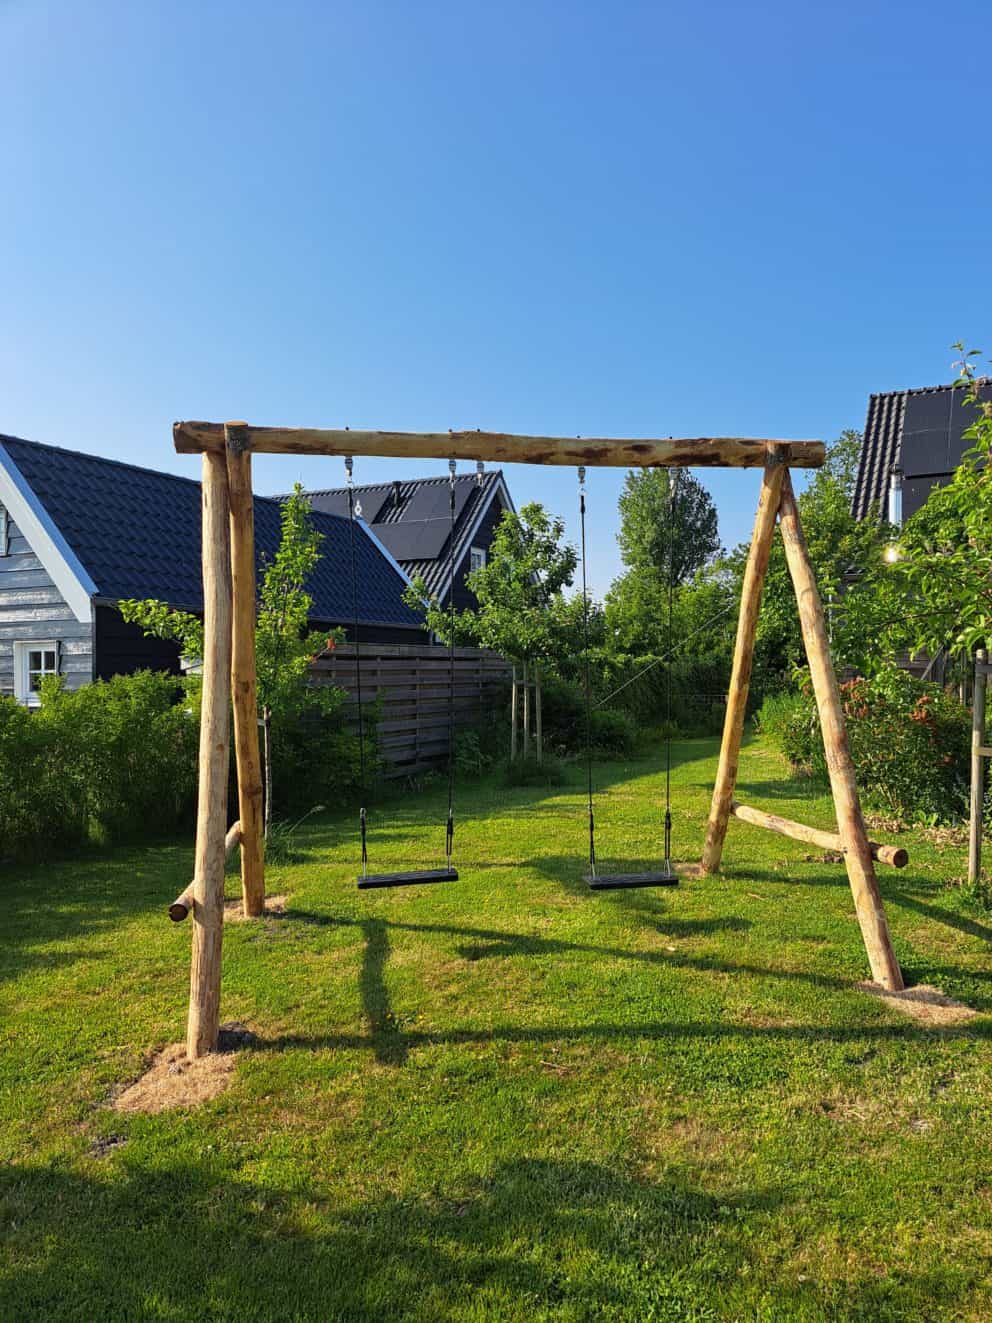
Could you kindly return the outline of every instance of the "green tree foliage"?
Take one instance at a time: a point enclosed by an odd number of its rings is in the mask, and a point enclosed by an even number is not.
[[[934,652],[944,646],[969,652],[978,647],[987,647],[992,639],[992,531],[992,403],[981,400],[973,362],[979,351],[965,351],[960,343],[953,347],[961,351],[960,374],[955,384],[966,389],[966,399],[976,408],[977,418],[964,434],[973,443],[948,483],[932,492],[923,508],[907,522],[900,537],[900,560],[892,568],[892,578],[899,586],[904,606],[903,615],[890,626],[890,642],[897,641]]]
[[[302,721],[337,711],[341,701],[340,690],[307,685],[307,672],[312,659],[340,640],[341,631],[312,632],[308,627],[312,598],[305,586],[317,565],[323,536],[312,525],[309,501],[299,483],[290,497],[282,504],[280,545],[261,578],[256,625],[256,654],[258,705],[264,729],[265,811],[266,831],[271,824],[273,799],[273,739],[283,739],[288,751],[299,743],[296,729]],[[146,634],[176,640],[188,658],[203,657],[203,628],[201,620],[192,614],[174,610],[160,600],[124,600],[117,604],[125,620],[139,624]]]
[[[618,539],[624,564],[635,574],[654,573],[667,581],[670,571],[676,585],[682,585],[717,555],[720,549],[717,513],[711,497],[702,485],[685,470],[675,477],[668,468],[629,470],[619,499],[620,527]]]
[[[553,663],[574,651],[581,618],[581,594],[577,601],[566,598],[564,589],[571,584],[577,564],[576,549],[564,541],[564,521],[548,513],[541,503],[529,503],[517,513],[505,511],[493,537],[486,565],[468,575],[467,584],[477,598],[478,607],[457,612],[444,609],[427,592],[423,580],[415,580],[404,595],[408,605],[424,614],[427,628],[449,642],[453,626],[456,641],[493,649],[513,661]]]

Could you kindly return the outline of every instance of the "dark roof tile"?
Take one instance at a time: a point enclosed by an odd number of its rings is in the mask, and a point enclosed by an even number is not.
[[[194,480],[0,434],[0,441],[94,582],[101,597],[110,599],[155,597],[183,609],[202,611],[200,484]],[[349,622],[353,617],[349,522],[341,517],[314,511],[314,524],[323,536],[321,560],[307,587],[314,600],[313,619],[325,623]],[[363,536],[356,543],[359,586],[359,616],[362,623],[416,627],[422,620],[400,600],[406,581],[371,537]],[[255,496],[256,558],[260,574],[277,550],[280,536],[280,502],[275,499]]]

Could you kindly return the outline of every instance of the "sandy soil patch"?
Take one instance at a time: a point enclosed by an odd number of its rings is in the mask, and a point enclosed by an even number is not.
[[[958,1024],[971,1020],[978,1014],[974,1009],[947,996],[931,985],[920,985],[897,992],[891,992],[872,982],[858,983],[860,989],[882,1000],[922,1024],[938,1027]]]
[[[283,917],[287,914],[288,900],[287,895],[266,896],[263,917]],[[239,898],[226,901],[224,911],[224,922],[254,922],[254,918],[246,920],[243,910],[242,900]]]
[[[156,1113],[171,1109],[196,1106],[219,1095],[230,1084],[237,1062],[237,1050],[251,1041],[253,1036],[243,1024],[231,1023],[221,1027],[218,1050],[195,1060],[187,1058],[184,1042],[168,1045],[155,1055],[144,1074],[116,1097],[112,1105],[115,1111]]]

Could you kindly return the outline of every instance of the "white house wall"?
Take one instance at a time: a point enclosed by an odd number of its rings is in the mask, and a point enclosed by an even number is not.
[[[11,696],[14,691],[14,641],[57,640],[60,646],[61,669],[67,688],[75,689],[93,678],[93,619],[81,623],[13,520],[9,524],[9,554],[0,558],[0,694]]]

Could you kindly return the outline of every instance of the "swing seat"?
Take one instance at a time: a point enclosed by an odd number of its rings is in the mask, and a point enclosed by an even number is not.
[[[452,867],[439,869],[364,875],[357,878],[358,889],[384,888],[457,881],[459,877],[457,869]]]
[[[677,873],[669,866],[662,869],[640,873],[596,874],[587,874],[584,879],[592,890],[634,889],[661,886],[676,886],[680,882]]]

